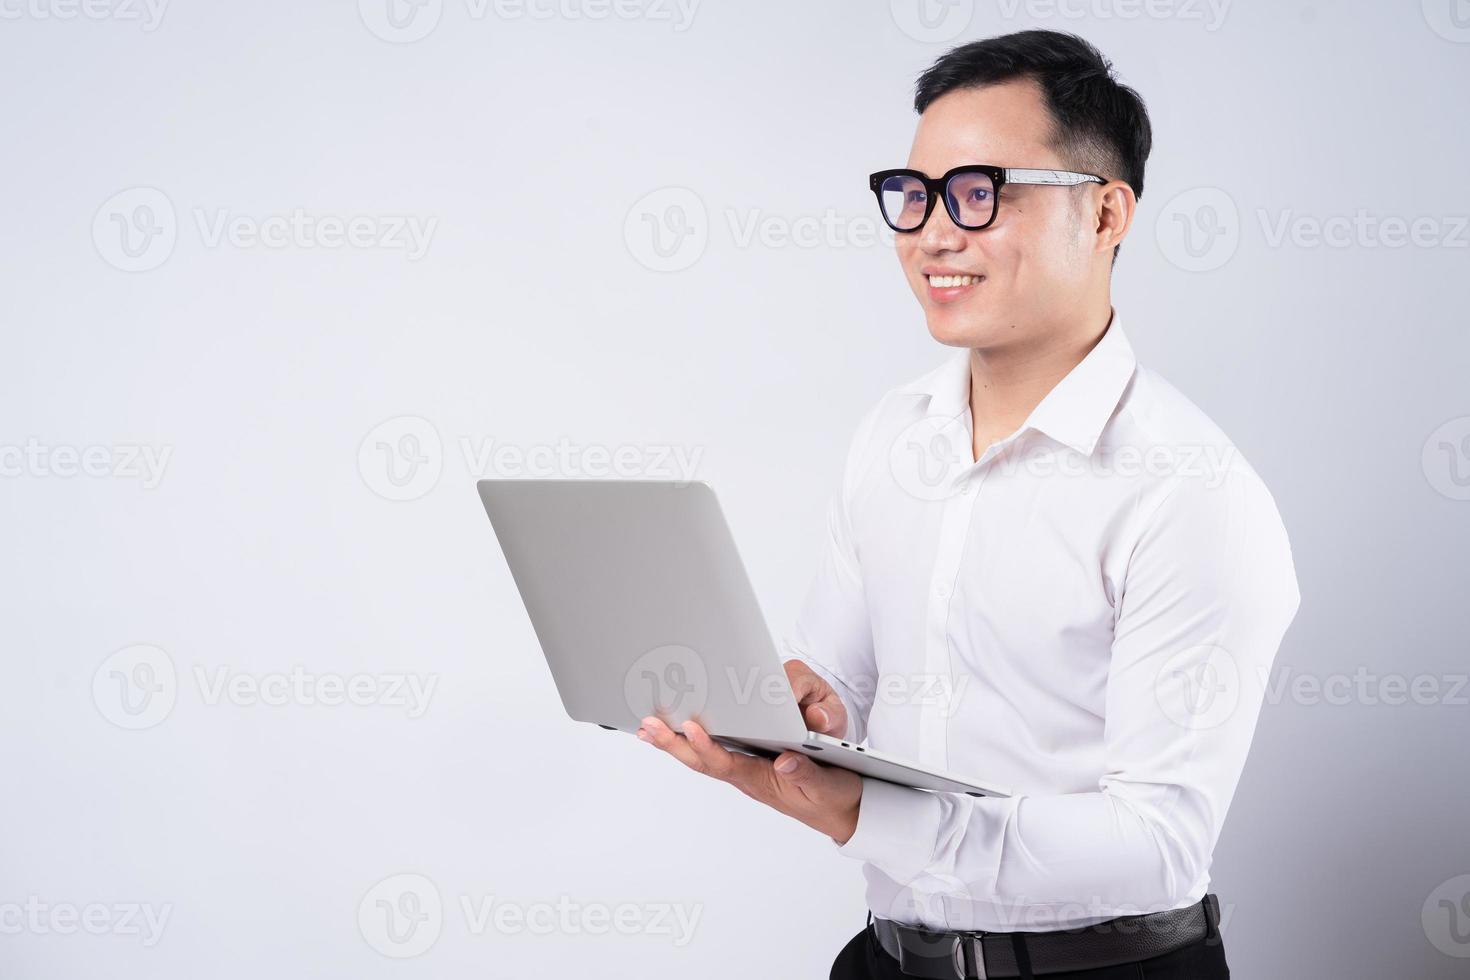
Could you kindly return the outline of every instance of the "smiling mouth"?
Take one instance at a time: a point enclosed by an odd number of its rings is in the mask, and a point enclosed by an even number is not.
[[[930,275],[925,277],[930,286],[936,288],[949,288],[972,285],[981,281],[985,277],[977,275],[952,275],[948,276],[936,275]]]

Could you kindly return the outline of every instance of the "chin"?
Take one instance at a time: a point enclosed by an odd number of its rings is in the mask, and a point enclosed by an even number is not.
[[[987,317],[967,316],[963,310],[951,306],[940,309],[928,308],[925,312],[930,335],[938,342],[947,346],[971,348],[988,348],[997,346],[1013,338],[1016,331],[1006,329],[1004,325],[992,324]]]

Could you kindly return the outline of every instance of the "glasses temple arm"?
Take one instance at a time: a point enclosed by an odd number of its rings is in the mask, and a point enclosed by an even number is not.
[[[1095,175],[1064,171],[1042,169],[1006,168],[1004,172],[1006,181],[1011,183],[1026,184],[1074,185],[1086,182],[1104,183],[1103,179]]]

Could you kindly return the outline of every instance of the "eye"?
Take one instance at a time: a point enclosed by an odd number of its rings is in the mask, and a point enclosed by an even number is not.
[[[915,203],[923,203],[926,198],[926,190],[914,190],[907,193],[907,197],[910,202]]]
[[[982,203],[988,201],[990,196],[990,191],[985,188],[975,187],[970,191],[969,200],[976,203]]]

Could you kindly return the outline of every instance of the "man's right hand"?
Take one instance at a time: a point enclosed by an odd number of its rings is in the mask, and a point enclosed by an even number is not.
[[[796,697],[804,719],[810,730],[841,739],[845,738],[847,729],[847,712],[843,703],[830,685],[800,659],[785,660],[784,666],[790,685]]]

